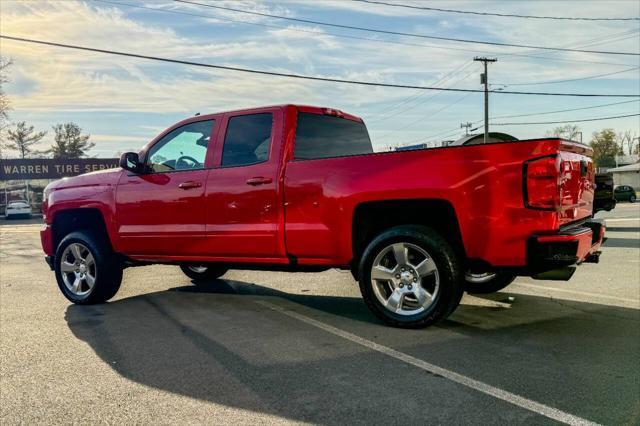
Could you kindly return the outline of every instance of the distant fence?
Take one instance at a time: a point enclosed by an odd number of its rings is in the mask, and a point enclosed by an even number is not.
[[[69,176],[73,176],[94,171],[119,167],[119,159],[115,158],[85,158],[81,159],[4,159],[0,160],[0,181],[17,180],[56,179]]]

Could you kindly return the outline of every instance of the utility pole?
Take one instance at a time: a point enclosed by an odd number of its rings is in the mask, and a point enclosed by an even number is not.
[[[484,68],[484,72],[481,76],[481,84],[484,84],[484,143],[488,143],[489,131],[489,99],[488,68],[487,64],[490,62],[495,62],[498,60],[495,58],[479,57],[475,57],[473,61],[483,62]]]
[[[465,130],[465,136],[468,136],[469,134],[469,129],[474,125],[470,122],[465,122],[467,123],[462,123],[460,124],[460,128],[464,128]]]

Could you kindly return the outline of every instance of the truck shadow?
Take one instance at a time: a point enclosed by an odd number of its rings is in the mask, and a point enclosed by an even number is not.
[[[455,386],[438,377],[420,373],[392,359],[281,314],[255,302],[261,300],[290,308],[339,328],[450,369],[527,396],[518,386],[530,379],[540,383],[550,401],[570,401],[573,388],[590,390],[579,399],[586,406],[602,406],[601,395],[616,394],[607,411],[625,420],[638,413],[637,364],[640,347],[640,311],[628,309],[518,295],[511,309],[461,305],[457,312],[441,325],[423,330],[392,329],[381,324],[369,313],[360,298],[287,294],[254,284],[218,279],[207,289],[190,286],[118,300],[104,305],[67,307],[65,319],[74,335],[91,346],[98,356],[125,378],[158,389],[227,406],[319,424],[368,423],[383,424],[448,423],[454,419],[473,418],[476,422],[523,423],[533,420],[518,410],[479,410],[473,403],[476,394],[462,398],[451,391]],[[404,410],[407,394],[412,395],[416,410]]]

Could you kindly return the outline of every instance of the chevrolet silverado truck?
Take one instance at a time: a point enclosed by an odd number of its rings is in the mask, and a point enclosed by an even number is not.
[[[192,117],[171,126],[138,152],[123,153],[119,169],[94,172],[53,182],[44,191],[43,210],[45,221],[41,234],[42,246],[62,292],[73,304],[101,303],[113,297],[120,287],[124,267],[157,263],[178,265],[195,284],[215,286],[228,269],[251,269],[305,272],[339,268],[351,271],[371,312],[388,324],[403,327],[424,327],[445,318],[456,309],[464,291],[475,294],[499,291],[520,275],[543,279],[569,279],[578,264],[598,261],[605,229],[602,221],[592,220],[595,175],[589,146],[555,138],[376,153],[362,119],[335,109],[306,106],[284,105]]]

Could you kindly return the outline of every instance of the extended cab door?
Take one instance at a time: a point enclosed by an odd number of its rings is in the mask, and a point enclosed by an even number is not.
[[[121,250],[126,254],[137,255],[169,255],[176,256],[202,254],[205,228],[205,207],[204,196],[208,170],[206,166],[209,144],[213,146],[215,119],[187,123],[172,130],[158,140],[150,147],[145,155],[144,172],[140,174],[123,172],[116,191],[116,217]]]
[[[283,121],[284,111],[280,108],[265,108],[225,115],[221,128],[220,143],[216,150],[214,161],[215,166],[209,173],[206,188],[206,226],[207,250],[209,255],[219,257],[230,257],[240,261],[249,261],[253,258],[268,259],[275,261],[286,259],[285,255],[283,235],[282,203],[278,174],[280,166],[283,132]]]

